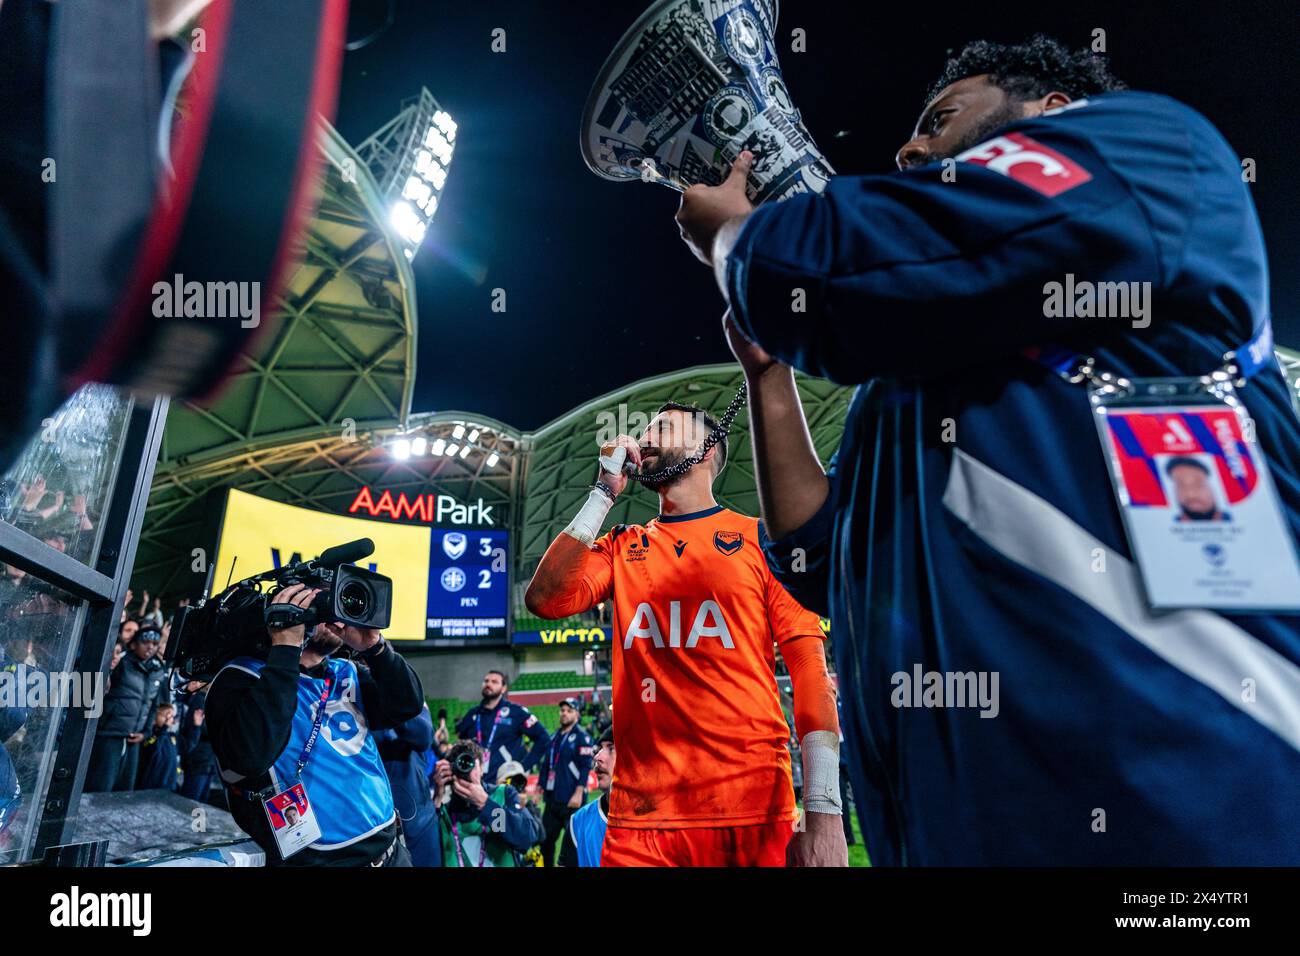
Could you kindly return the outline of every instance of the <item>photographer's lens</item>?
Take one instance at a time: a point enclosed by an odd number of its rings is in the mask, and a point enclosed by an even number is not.
[[[343,613],[354,620],[363,621],[369,616],[373,603],[373,598],[369,587],[361,581],[353,579],[346,582],[338,593],[338,606]]]

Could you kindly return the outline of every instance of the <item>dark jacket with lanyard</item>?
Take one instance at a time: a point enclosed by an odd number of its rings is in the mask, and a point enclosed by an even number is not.
[[[456,797],[438,809],[444,867],[513,867],[519,865],[517,856],[526,853],[542,836],[540,824],[524,807],[519,793],[512,786],[483,783],[489,797],[481,810],[476,811]]]
[[[490,757],[484,780],[493,780],[501,765],[512,760],[519,761],[527,771],[536,765],[550,739],[546,730],[528,708],[513,702],[503,695],[496,708],[488,708],[481,704],[471,709],[457,724],[456,731],[459,738],[475,740]],[[525,738],[532,739],[531,751],[526,747]]]
[[[1300,800],[1300,720],[1277,709],[1244,702],[1245,677],[1300,695],[1300,617],[1191,610],[1162,618],[1146,606],[1084,385],[1068,383],[1026,353],[1051,344],[1096,357],[1098,368],[1128,377],[1205,376],[1264,328],[1269,318],[1267,269],[1261,233],[1239,157],[1203,117],[1165,96],[1118,91],[1010,125],[957,159],[954,180],[940,162],[887,175],[836,178],[825,192],[759,208],[745,224],[728,264],[729,299],[739,328],[773,356],[809,374],[856,386],[822,510],[784,540],[764,542],[770,564],[797,601],[830,617],[855,799],[873,863],[949,865],[1045,864],[1250,865],[1300,863],[1294,825]],[[1267,362],[1241,391],[1293,540],[1300,538],[1300,426],[1277,365]],[[921,672],[999,674],[1004,693],[997,719],[982,719],[977,708],[896,706],[894,674]],[[1047,285],[1078,281],[1151,283],[1146,319],[1046,316]],[[1123,838],[1097,830],[1096,807],[1123,824]],[[794,288],[806,293],[807,313],[791,318]],[[1231,776],[1205,773],[1213,766],[1233,766]]]
[[[566,805],[576,789],[586,787],[592,763],[594,749],[591,737],[578,723],[566,732],[557,730],[545,748],[539,765],[539,783],[548,801]]]
[[[266,850],[268,865],[365,865],[381,857],[396,840],[397,826],[390,788],[371,729],[395,726],[419,714],[424,701],[420,681],[408,664],[384,642],[364,654],[365,668],[343,658],[329,658],[310,669],[299,668],[300,648],[283,645],[271,646],[264,661],[241,657],[222,668],[207,690],[205,720],[235,821]],[[300,779],[323,835],[313,844],[282,861],[262,799]]]

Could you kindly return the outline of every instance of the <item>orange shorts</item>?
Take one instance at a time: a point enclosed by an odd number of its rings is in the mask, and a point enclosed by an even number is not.
[[[648,829],[608,826],[600,859],[603,867],[784,867],[786,860],[786,848],[793,834],[791,821],[777,821],[764,824],[734,827],[666,829]]]

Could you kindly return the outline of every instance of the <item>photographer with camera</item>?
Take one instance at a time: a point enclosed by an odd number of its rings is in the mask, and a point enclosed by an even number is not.
[[[521,865],[518,859],[542,839],[542,828],[533,815],[525,808],[522,796],[512,785],[483,782],[483,751],[474,740],[460,740],[451,747],[445,760],[437,764],[434,780],[439,796],[439,822],[442,844],[443,867],[513,867]]]
[[[322,621],[307,629],[321,603],[314,601],[324,589],[299,582],[278,591],[263,612],[270,643],[263,656],[238,656],[222,667],[207,690],[205,720],[235,821],[267,852],[267,865],[410,866],[410,858],[400,841],[392,794],[372,730],[395,727],[421,714],[424,699],[420,681],[408,664],[383,640],[378,629]],[[367,665],[360,669],[350,658],[332,656],[344,646]]]

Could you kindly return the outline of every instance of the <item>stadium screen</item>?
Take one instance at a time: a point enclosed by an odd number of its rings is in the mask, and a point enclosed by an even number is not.
[[[223,589],[228,581],[318,555],[327,547],[367,536],[375,543],[375,552],[361,564],[394,580],[393,621],[384,636],[396,640],[423,640],[452,644],[506,642],[507,635],[509,535],[507,531],[446,529],[335,515],[273,501],[232,489],[228,493],[217,549],[213,590]]]

